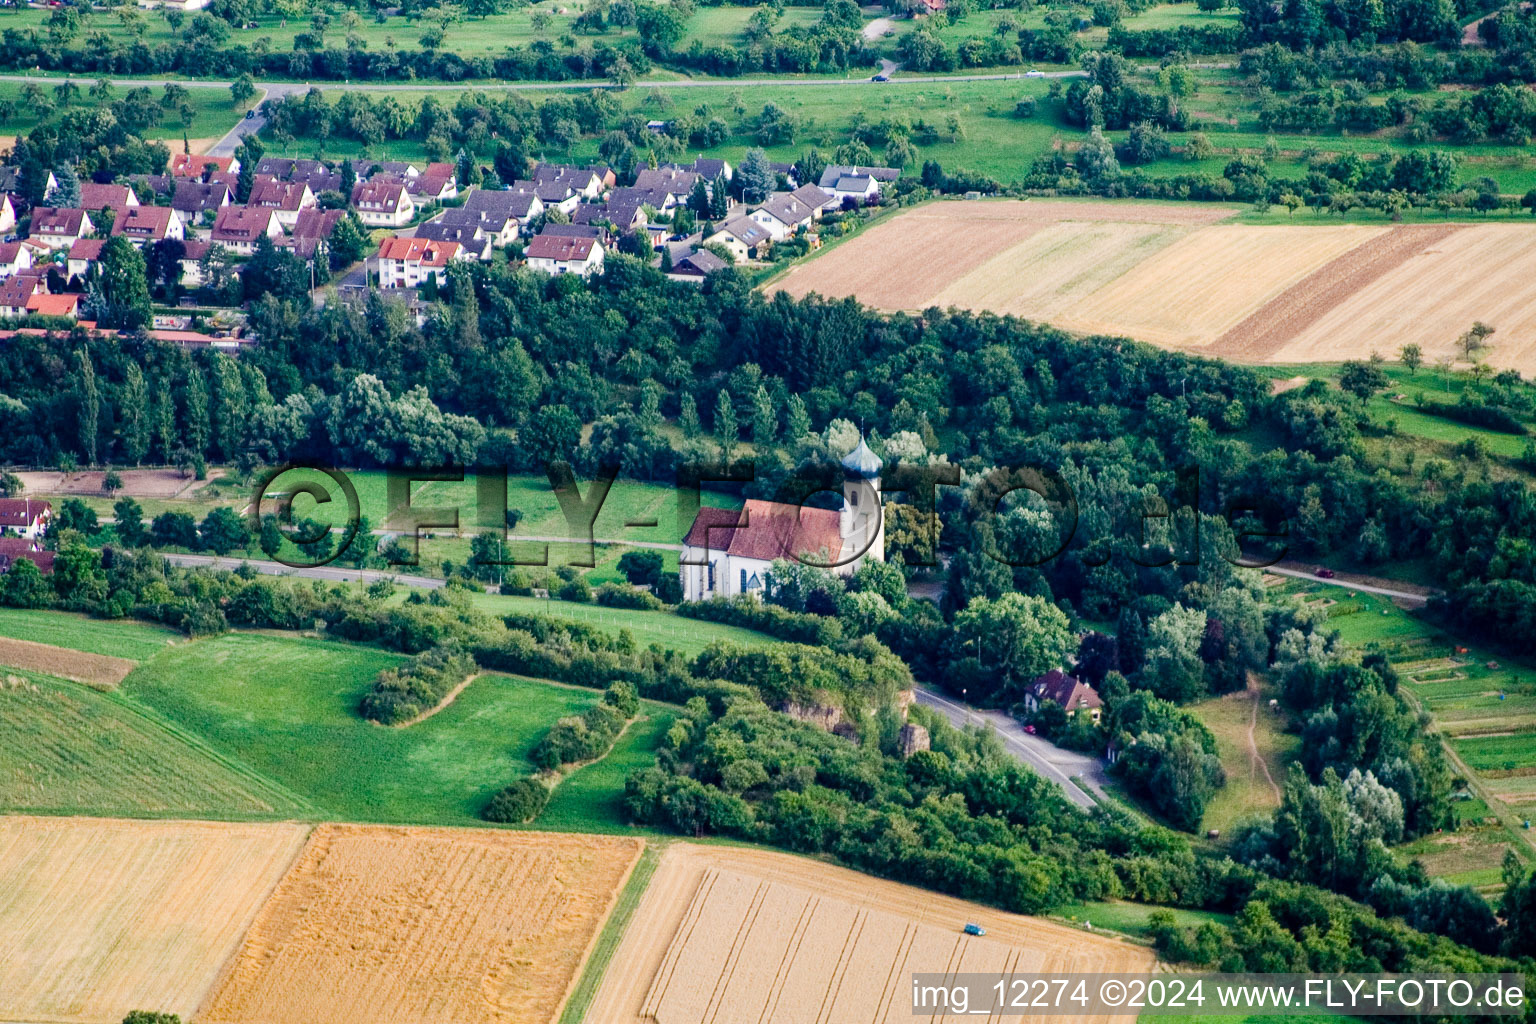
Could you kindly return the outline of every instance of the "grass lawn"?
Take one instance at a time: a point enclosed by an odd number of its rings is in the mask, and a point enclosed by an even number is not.
[[[1430,835],[1400,847],[1395,852],[1402,861],[1419,860],[1431,875],[1444,878],[1453,884],[1465,884],[1480,888],[1499,889],[1501,884],[1501,866],[1505,853],[1512,848],[1511,836],[1503,826],[1496,823],[1491,825],[1467,824],[1453,832]]]
[[[632,723],[606,757],[569,775],[556,787],[545,810],[533,823],[539,828],[554,831],[631,831],[624,821],[621,807],[625,780],[630,773],[654,765],[657,746],[674,719],[667,705],[645,702],[642,707],[642,716]]]
[[[168,644],[185,640],[181,633],[158,625],[131,620],[105,620],[64,612],[2,608],[0,612],[0,636],[31,641],[96,654],[142,661],[163,650]]]
[[[314,810],[306,801],[233,760],[217,753],[196,738],[116,693],[102,693],[85,686],[37,674],[5,670],[0,695],[0,812],[103,815],[139,817],[280,818],[311,815]]]
[[[1246,819],[1264,817],[1278,807],[1287,765],[1294,756],[1300,739],[1283,732],[1284,716],[1268,707],[1270,692],[1265,688],[1256,699],[1244,691],[1200,702],[1188,708],[1215,734],[1221,761],[1227,777],[1225,786],[1212,797],[1202,821],[1202,828],[1228,831]],[[1249,736],[1250,726],[1253,730],[1252,745]]]
[[[478,608],[491,614],[504,615],[515,612],[560,618],[591,625],[615,634],[627,629],[641,646],[657,645],[688,655],[697,654],[714,641],[723,640],[745,645],[765,645],[779,642],[769,635],[741,627],[686,618],[667,611],[616,609],[596,605],[508,595],[480,594],[471,596],[472,603]]]
[[[146,133],[150,140],[164,141],[176,153],[181,153],[183,134],[192,139],[221,138],[244,116],[244,108],[237,108],[228,89],[189,85],[187,103],[194,112],[191,127],[184,127],[178,106],[167,109],[158,124]],[[43,88],[48,107],[41,110],[23,96],[24,83],[0,81],[0,103],[11,104],[11,112],[0,124],[0,132],[9,135],[25,135],[39,123],[56,117],[63,109],[80,109],[93,107],[96,101],[87,95],[96,80],[91,77],[77,76],[73,79],[82,95],[67,108],[60,107],[51,85]],[[129,90],[124,87],[115,87],[110,99],[122,99]],[[10,17],[0,16],[0,31],[12,24]],[[152,88],[156,101],[161,97],[160,89]]]
[[[534,772],[525,755],[539,735],[560,716],[577,713],[595,699],[595,692],[493,673],[478,677],[450,706],[428,720],[402,730],[375,725],[357,715],[357,705],[379,670],[400,663],[400,656],[373,649],[289,635],[230,634],[166,650],[123,683],[123,694],[151,708],[180,728],[205,738],[212,747],[308,798],[328,818],[377,822],[472,825],[489,796],[514,779]]]
[[[1119,900],[1109,901],[1065,904],[1052,912],[1051,916],[1074,924],[1088,922],[1096,930],[1113,931],[1139,938],[1148,937],[1148,922],[1151,915],[1161,910],[1172,913],[1180,926],[1195,926],[1208,921],[1227,924],[1232,922],[1234,916],[1220,912],[1161,907]]]

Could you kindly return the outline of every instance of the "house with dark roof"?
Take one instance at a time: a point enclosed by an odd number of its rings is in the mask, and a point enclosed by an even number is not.
[[[685,203],[695,183],[701,180],[700,173],[675,166],[666,166],[661,168],[641,170],[636,177],[635,188],[650,191],[663,198],[663,205],[657,207],[662,212],[666,212],[679,203]]]
[[[0,166],[0,191],[9,194],[18,194],[22,192],[24,186],[22,170],[18,165]],[[46,195],[58,187],[58,182],[53,172],[49,170],[42,189],[42,194]]]
[[[584,276],[602,273],[604,250],[597,239],[589,237],[573,237],[562,235],[540,233],[531,240],[524,254],[528,268],[556,275],[572,273]]]
[[[93,182],[82,182],[79,187],[81,200],[80,206],[89,211],[111,210],[115,213],[126,208],[140,205],[138,197],[131,188],[125,185],[109,184],[101,184]]]
[[[452,224],[468,223],[471,216],[479,230],[490,236],[493,245],[498,247],[511,244],[522,234],[529,233],[531,222],[543,215],[545,208],[543,201],[531,191],[515,192],[504,190],[488,190],[476,189],[469,194],[460,209],[446,211],[441,218]]]
[[[72,244],[68,252],[66,269],[68,277],[83,279],[90,266],[100,259],[106,240],[85,238],[78,240]]]
[[[67,249],[78,239],[94,232],[96,226],[87,212],[81,208],[65,208],[37,207],[32,210],[30,237],[51,248]]]
[[[329,240],[337,225],[348,213],[343,210],[323,210],[312,207],[299,212],[289,235],[278,240],[277,244],[291,249],[300,259],[310,263],[318,252],[323,253]]]
[[[732,265],[714,253],[705,249],[697,249],[679,259],[674,260],[670,274],[675,277],[684,278],[695,281],[700,281],[708,275]]]
[[[531,180],[540,183],[565,185],[585,199],[598,199],[615,184],[614,176],[607,168],[585,167],[540,162],[533,170]]]
[[[269,208],[229,206],[219,211],[209,239],[237,253],[248,256],[254,252],[259,240],[263,235],[273,239],[282,234],[282,229],[275,216],[274,211]]]
[[[208,240],[196,239],[183,239],[184,251],[180,261],[182,272],[181,282],[188,287],[199,287],[203,282],[202,261],[214,244]]]
[[[482,229],[475,214],[459,209],[444,212],[458,215],[450,219],[440,216],[418,226],[414,234],[416,238],[442,242],[451,242],[460,246],[469,258],[481,261],[490,260],[492,249],[492,238],[490,233]]]
[[[0,540],[0,576],[9,571],[19,559],[25,558],[31,561],[43,575],[52,574],[56,553],[41,546],[36,540],[15,536],[2,536]]]
[[[19,318],[29,314],[28,304],[33,295],[47,292],[46,278],[28,272],[14,274],[0,282],[0,317]]]
[[[184,227],[180,214],[173,208],[137,205],[118,211],[111,230],[111,235],[125,237],[137,247],[166,239],[183,239],[185,234]]]
[[[507,187],[507,191],[513,194],[536,196],[545,208],[558,209],[567,216],[571,215],[578,204],[582,202],[583,196],[568,182],[561,180],[539,181],[528,179],[514,181]]]
[[[722,224],[704,242],[722,245],[731,253],[735,262],[743,262],[754,259],[765,252],[773,240],[771,234],[767,228],[745,216],[739,216]]]
[[[0,498],[0,536],[36,539],[42,536],[52,518],[52,507],[49,502],[27,497],[14,498]]]
[[[316,196],[305,182],[282,181],[268,177],[259,177],[254,181],[246,206],[271,209],[279,224],[290,229],[296,222],[301,211],[313,208],[317,205]]]
[[[1064,709],[1069,717],[1084,711],[1096,724],[1101,716],[1102,701],[1094,688],[1059,669],[1053,669],[1034,680],[1025,691],[1024,702],[1026,709],[1032,713],[1038,711],[1045,702],[1052,702]]]
[[[33,266],[32,251],[20,241],[0,243],[0,279],[4,279]]]
[[[680,570],[684,600],[693,601],[763,592],[772,587],[770,575],[773,560],[784,559],[827,568],[841,575],[851,574],[866,560],[884,561],[883,508],[880,484],[881,460],[862,442],[841,461],[844,477],[842,507],[834,510],[750,498],[741,510],[701,508],[683,542]]]
[[[693,163],[690,169],[704,179],[707,183],[711,183],[723,174],[726,181],[732,180],[734,176],[734,169],[726,160],[717,158],[708,158],[700,156]]]
[[[750,219],[766,229],[774,241],[782,241],[793,236],[801,229],[808,229],[817,217],[819,210],[801,201],[790,192],[772,193],[762,204],[748,214]]]
[[[612,190],[605,204],[584,203],[578,206],[572,215],[572,223],[586,225],[604,222],[611,224],[616,232],[622,234],[644,229],[650,221],[644,207],[652,205],[651,200],[659,197],[648,191],[634,188],[617,188]]]
[[[873,196],[878,196],[883,188],[892,184],[899,179],[900,171],[894,168],[829,165],[824,170],[818,183],[819,187],[839,201],[850,198],[860,203],[866,202]]]
[[[370,227],[398,228],[408,223],[414,217],[416,208],[415,203],[401,182],[396,180],[379,180],[360,183],[354,187],[350,200],[363,223]]]
[[[194,224],[203,218],[204,213],[216,214],[221,209],[231,203],[233,192],[225,182],[204,182],[194,179],[172,179],[174,183],[174,190],[171,200],[171,207],[178,211],[184,219]]]

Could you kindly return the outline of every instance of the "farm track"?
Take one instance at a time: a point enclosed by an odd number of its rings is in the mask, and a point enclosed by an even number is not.
[[[1279,351],[1289,340],[1320,320],[1327,312],[1429,246],[1462,229],[1457,225],[1404,225],[1369,240],[1313,271],[1218,338],[1206,351],[1208,355],[1246,362],[1264,361]]]

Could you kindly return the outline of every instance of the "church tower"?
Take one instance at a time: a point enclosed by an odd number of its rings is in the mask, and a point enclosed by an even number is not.
[[[859,445],[841,461],[845,476],[840,523],[844,557],[857,554],[857,558],[846,568],[852,572],[865,558],[884,562],[884,522],[880,476],[882,461],[861,438]]]

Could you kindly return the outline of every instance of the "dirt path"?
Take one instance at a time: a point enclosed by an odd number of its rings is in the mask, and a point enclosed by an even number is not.
[[[874,41],[893,32],[894,24],[890,18],[875,18],[863,26],[861,33],[865,41]]]
[[[1273,793],[1277,802],[1282,801],[1282,792],[1273,777],[1266,760],[1259,752],[1256,742],[1256,732],[1257,720],[1262,701],[1262,696],[1256,676],[1249,674],[1247,693],[1251,696],[1252,705],[1250,721],[1246,734],[1250,761],[1250,780],[1255,778],[1254,765],[1261,771]]]
[[[479,673],[475,673],[470,675],[446,694],[438,703],[431,708],[424,711],[411,719],[392,727],[401,729],[413,726],[432,717],[452,704],[457,697],[478,677]]]

